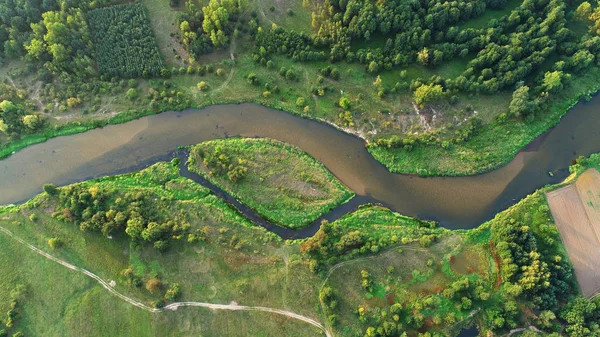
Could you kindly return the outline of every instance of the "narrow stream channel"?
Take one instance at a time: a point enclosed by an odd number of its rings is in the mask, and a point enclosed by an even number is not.
[[[439,221],[442,226],[453,229],[475,227],[542,186],[560,181],[568,175],[568,167],[576,157],[600,151],[600,118],[595,114],[600,106],[600,98],[587,103],[581,103],[566,115],[558,126],[544,134],[517,155],[513,161],[501,168],[485,174],[466,177],[422,177],[390,173],[367,152],[364,141],[319,122],[304,119],[282,112],[251,104],[213,106],[208,108],[164,113],[75,135],[55,138],[41,144],[31,146],[0,162],[0,204],[19,203],[39,193],[44,183],[64,185],[97,177],[133,171],[173,155],[177,146],[194,144],[212,139],[236,136],[272,138],[298,146],[323,163],[337,177],[358,195],[353,202],[336,210],[326,218],[336,218],[359,203],[377,202],[406,215]],[[315,232],[317,227],[313,226],[295,233],[288,233],[292,237],[304,237]]]

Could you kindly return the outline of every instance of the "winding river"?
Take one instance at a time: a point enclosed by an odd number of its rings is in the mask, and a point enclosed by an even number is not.
[[[600,98],[587,103],[580,103],[566,115],[557,126],[541,136],[516,156],[509,164],[488,173],[467,177],[422,177],[390,173],[368,153],[363,140],[339,131],[328,125],[253,104],[226,105],[153,115],[123,124],[109,126],[74,135],[55,138],[44,143],[31,146],[0,162],[0,204],[19,203],[40,192],[44,183],[63,185],[96,177],[132,171],[173,155],[177,146],[194,144],[217,138],[236,136],[272,138],[298,146],[320,161],[357,195],[352,203],[334,211],[334,218],[360,203],[376,202],[406,215],[439,221],[442,226],[453,229],[475,227],[542,186],[560,181],[568,175],[568,167],[576,157],[600,151],[600,119],[597,115]],[[317,224],[295,234],[285,230],[284,236],[300,237],[309,235],[318,229]]]

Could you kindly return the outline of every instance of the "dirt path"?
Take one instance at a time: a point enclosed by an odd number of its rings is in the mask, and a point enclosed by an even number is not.
[[[233,63],[232,64],[231,69],[226,79],[219,87],[215,89],[212,93],[215,93],[220,91],[226,87],[230,82],[234,74],[235,66],[235,56],[234,56],[236,45],[235,46],[236,40],[235,36],[233,36],[231,41],[230,48],[230,57]]]
[[[265,312],[282,315],[288,317],[302,321],[317,327],[325,333],[327,337],[332,337],[332,334],[319,322],[311,318],[294,313],[290,311],[258,306],[246,306],[234,304],[217,304],[201,302],[178,302],[172,303],[161,308],[154,308],[118,292],[107,282],[97,275],[85,269],[76,266],[57,258],[34,246],[17,236],[4,227],[0,226],[0,231],[35,252],[67,268],[81,273],[95,280],[110,293],[118,297],[128,303],[144,310],[155,313],[163,312],[169,310],[173,311],[181,307],[201,307],[216,310],[245,311],[254,311]]]

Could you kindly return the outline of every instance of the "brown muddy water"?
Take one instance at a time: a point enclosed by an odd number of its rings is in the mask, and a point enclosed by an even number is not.
[[[560,181],[568,175],[568,167],[576,157],[600,151],[600,119],[597,115],[600,100],[596,99],[591,102],[579,104],[567,114],[557,126],[537,139],[506,165],[488,173],[466,177],[422,177],[390,173],[368,153],[363,140],[339,131],[328,125],[252,104],[214,106],[203,109],[192,109],[180,112],[168,112],[143,118],[123,124],[109,126],[80,134],[55,138],[41,144],[31,146],[0,162],[0,204],[19,203],[39,193],[44,183],[64,185],[97,177],[132,171],[164,159],[179,146],[194,144],[213,139],[236,136],[251,137],[269,137],[295,145],[307,152],[320,161],[338,178],[356,193],[359,202],[377,202],[403,214],[420,218],[439,221],[442,226],[454,229],[475,227],[542,186]]]

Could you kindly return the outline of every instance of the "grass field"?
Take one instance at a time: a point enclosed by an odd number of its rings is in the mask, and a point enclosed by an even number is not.
[[[115,281],[116,290],[149,305],[160,299],[168,288],[177,282],[181,290],[181,300],[228,304],[233,301],[241,305],[255,305],[291,310],[318,320],[319,316],[314,310],[318,280],[301,261],[293,262],[297,249],[283,244],[279,238],[259,227],[255,227],[206,190],[187,179],[179,177],[175,168],[168,163],[159,163],[139,173],[99,179],[81,184],[91,190],[115,189],[122,193],[136,193],[150,189],[156,196],[155,208],[174,219],[184,220],[192,225],[192,231],[201,230],[202,238],[197,242],[177,241],[168,252],[162,253],[150,246],[134,244],[124,234],[115,233],[110,240],[98,233],[80,231],[77,225],[60,221],[51,216],[56,205],[55,199],[44,193],[22,207],[0,210],[0,225],[32,244],[70,263],[87,269],[105,279]],[[102,326],[114,320],[110,335],[121,336],[139,336],[158,335],[173,336],[188,335],[275,336],[284,331],[300,336],[315,336],[321,333],[302,322],[291,321],[284,317],[272,317],[262,313],[233,313],[209,312],[204,309],[183,308],[174,313],[152,314],[137,309],[109,295],[93,281],[77,274],[22,247],[15,241],[0,233],[2,244],[0,266],[3,270],[12,269],[0,277],[0,291],[6,293],[16,283],[25,283],[30,289],[18,327],[29,335],[36,335],[47,326],[47,319],[60,320],[58,316],[65,315],[65,321],[43,335],[56,336],[106,335]],[[142,284],[152,278],[159,278],[163,284],[159,293],[150,293],[143,287],[131,286],[122,272],[130,268]],[[60,238],[64,244],[62,248],[52,250],[46,242],[53,237]],[[23,270],[7,267],[15,258],[22,261]],[[52,309],[44,313],[46,303],[52,303]],[[36,273],[53,276],[44,278],[34,277]],[[94,316],[94,323],[85,322]]]
[[[281,142],[267,139],[229,138],[229,139],[209,141],[192,147],[189,166],[192,171],[201,174],[239,200],[254,209],[265,218],[284,227],[297,228],[310,224],[320,216],[351,198],[354,194],[340,182],[320,163],[298,148]],[[216,168],[209,158],[224,156],[226,166],[232,165],[248,170],[244,177],[234,182],[228,175],[227,169],[223,170]]]
[[[360,323],[356,321],[354,311],[364,308],[367,317],[378,311],[389,311],[392,304],[402,303],[409,307],[428,298],[435,298],[455,280],[468,275],[484,278],[486,284],[491,284],[493,268],[490,264],[491,259],[485,245],[465,244],[461,235],[450,235],[430,247],[426,248],[415,245],[402,245],[369,259],[348,264],[343,268],[336,269],[330,276],[327,283],[343,295],[339,297],[340,313],[338,331],[339,335],[352,335],[348,332],[360,329]],[[462,311],[457,309],[452,305],[444,304],[445,308],[424,314],[424,320],[432,322],[426,331],[438,331],[450,334],[456,322],[467,320],[471,310]],[[371,291],[361,288],[361,274],[363,270],[369,272],[373,285]],[[433,323],[433,318],[441,320],[437,324]],[[451,315],[453,320],[443,320]]]

